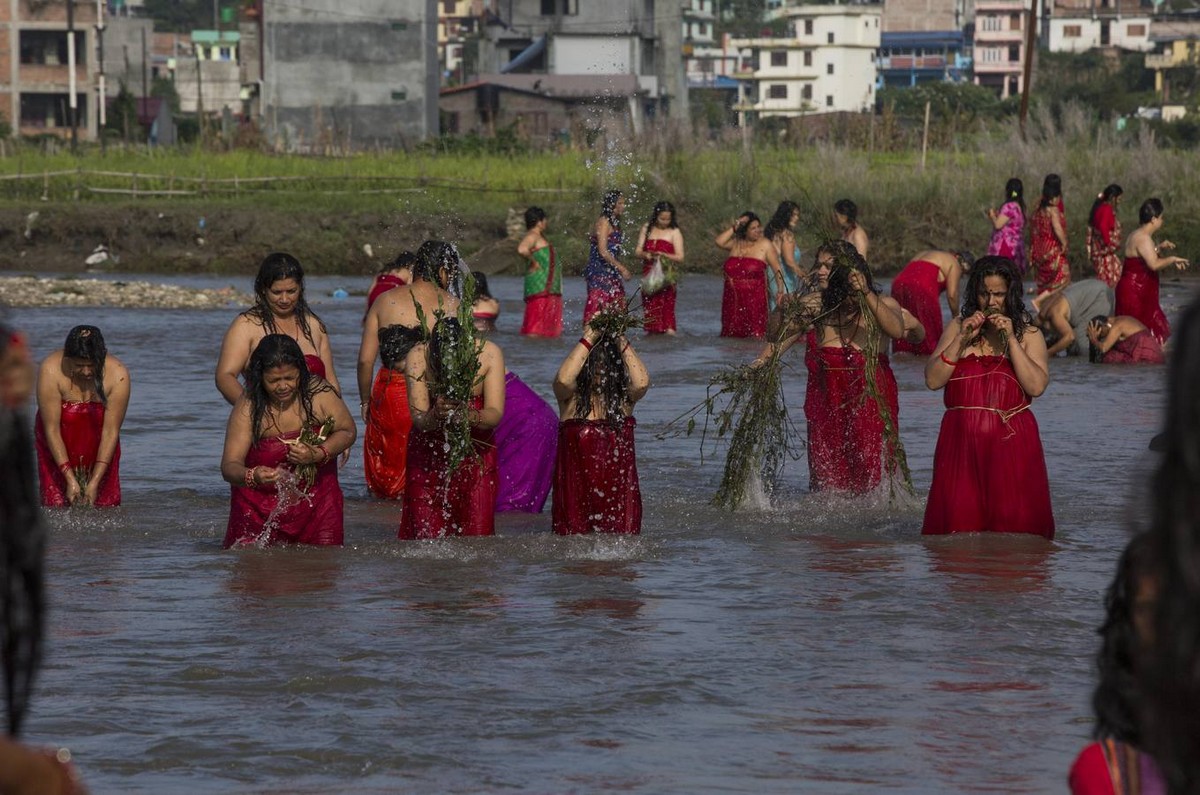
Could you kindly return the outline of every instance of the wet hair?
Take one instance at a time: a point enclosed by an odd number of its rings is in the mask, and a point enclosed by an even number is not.
[[[1161,454],[1150,483],[1149,532],[1153,538],[1149,576],[1154,577],[1158,592],[1147,658],[1134,672],[1145,717],[1142,748],[1150,753],[1163,771],[1170,793],[1192,793],[1200,789],[1200,662],[1200,365],[1200,300],[1193,300],[1182,314],[1181,321],[1172,337],[1173,350],[1167,376],[1167,397]]]
[[[425,332],[422,326],[407,326],[400,324],[393,324],[379,329],[378,334],[380,358],[384,366],[392,370],[398,370],[402,368],[408,354],[415,345],[425,339]]]
[[[964,249],[953,252],[961,267],[968,272],[972,269],[976,260],[972,252]]]
[[[475,295],[476,299],[481,298],[494,299],[490,292],[486,275],[480,272],[472,272],[471,276],[474,280],[475,286]]]
[[[1135,681],[1136,659],[1143,655],[1147,639],[1136,637],[1135,610],[1138,593],[1151,577],[1150,558],[1152,537],[1144,533],[1134,537],[1126,547],[1118,561],[1116,574],[1105,594],[1105,617],[1097,632],[1101,638],[1101,648],[1097,655],[1098,681],[1091,699],[1095,718],[1093,736],[1098,740],[1109,738],[1134,745],[1141,745],[1138,690]]]
[[[1101,363],[1103,358],[1103,354],[1097,346],[1089,339],[1089,361],[1092,363]],[[1103,314],[1099,314],[1092,317],[1089,321],[1089,326],[1098,323],[1103,326],[1108,323],[1108,316]]]
[[[1005,193],[1004,203],[1013,202],[1017,203],[1021,210],[1023,219],[1027,212],[1023,194],[1023,182],[1018,178],[1013,177],[1006,182],[1004,191]]]
[[[416,253],[416,262],[413,267],[414,280],[418,278],[438,284],[444,288],[447,286],[441,283],[441,270],[446,269],[457,272],[459,259],[458,253],[452,244],[438,240],[427,240],[419,248]]]
[[[1149,198],[1143,202],[1139,209],[1139,223],[1143,225],[1149,223],[1154,219],[1162,215],[1164,208],[1161,200],[1157,198]]]
[[[294,312],[298,328],[307,340],[315,347],[309,320],[315,320],[321,330],[326,332],[326,327],[317,315],[312,311],[305,298],[304,272],[300,262],[289,253],[275,252],[266,256],[261,262],[254,283],[256,304],[241,314],[260,324],[270,335],[278,332],[273,313],[268,302],[268,291],[277,282],[286,279],[293,279],[298,285],[299,293]]]
[[[313,423],[314,413],[312,398],[316,392],[333,389],[322,379],[313,378],[309,372],[304,356],[296,340],[285,334],[269,334],[264,336],[252,353],[245,373],[246,383],[245,393],[250,403],[251,419],[254,440],[261,437],[270,400],[264,380],[266,371],[278,367],[292,366],[298,370],[297,394],[301,404],[302,423],[306,427]]]
[[[406,250],[401,252],[391,261],[384,264],[380,267],[380,273],[384,274],[403,269],[413,269],[417,258],[414,253]]]
[[[615,211],[617,204],[624,194],[618,190],[609,190],[602,196],[601,213],[615,230],[620,230],[620,218]]]
[[[532,206],[527,209],[524,214],[524,222],[527,229],[531,229],[543,220],[547,219],[547,214],[545,210],[536,206]]]
[[[587,419],[598,397],[603,411],[603,420],[616,421],[625,417],[625,409],[631,401],[629,390],[630,376],[617,338],[611,334],[604,334],[593,345],[576,378],[576,392],[575,417],[581,419]]]
[[[738,239],[742,240],[746,239],[748,227],[753,223],[757,222],[761,224],[761,220],[754,212],[747,210],[740,215],[739,218],[745,218],[744,222],[735,225],[734,230],[734,236]]]
[[[834,205],[834,209],[837,213],[845,216],[851,227],[857,226],[857,218],[858,208],[855,202],[847,198],[844,198],[837,201]]]
[[[94,388],[98,401],[106,406],[107,398],[103,387],[104,381],[104,367],[107,355],[106,343],[99,328],[89,325],[78,325],[70,330],[65,340],[62,352],[64,357],[87,360],[93,367]]]
[[[1096,214],[1100,207],[1123,194],[1123,188],[1119,185],[1114,183],[1106,186],[1094,201],[1089,216],[1089,223],[1094,225],[1096,218]]]
[[[1009,258],[993,255],[987,255],[974,262],[969,274],[967,286],[963,292],[963,300],[960,316],[963,320],[983,309],[979,303],[978,294],[984,289],[985,279],[990,276],[999,276],[1005,280],[1007,287],[1003,312],[1012,322],[1014,335],[1017,340],[1022,339],[1025,332],[1033,320],[1025,307],[1022,296],[1022,281],[1014,263]]]
[[[867,262],[852,244],[843,240],[831,240],[820,246],[817,253],[818,259],[823,252],[833,254],[834,263],[829,276],[827,286],[822,295],[822,314],[825,315],[841,306],[852,297],[853,291],[850,286],[849,279],[851,272],[856,270],[865,276],[868,290],[875,293],[880,292],[875,285]]]
[[[657,225],[657,216],[664,212],[670,212],[670,220],[668,224],[668,228],[678,228],[676,217],[676,210],[673,204],[668,201],[659,201],[654,206],[646,227],[647,232]]]
[[[801,209],[795,201],[785,200],[780,203],[769,221],[764,228],[764,236],[771,241],[781,232],[789,229],[792,216]]]
[[[1044,179],[1041,196],[1039,204],[1039,209],[1044,208],[1053,203],[1062,196],[1061,181],[1061,177],[1057,174],[1047,174]]]

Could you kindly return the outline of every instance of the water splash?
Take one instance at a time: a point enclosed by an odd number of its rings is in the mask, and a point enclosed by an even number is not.
[[[265,548],[271,545],[275,538],[282,516],[293,507],[304,502],[311,503],[313,497],[301,488],[301,478],[290,470],[278,468],[279,477],[275,484],[277,496],[276,503],[264,523],[262,530],[253,540],[252,545],[259,548]]]

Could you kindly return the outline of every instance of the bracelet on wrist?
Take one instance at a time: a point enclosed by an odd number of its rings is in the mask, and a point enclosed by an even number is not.
[[[593,343],[589,342],[585,337],[580,337],[579,344],[583,346],[586,350],[590,352],[593,348]]]
[[[256,468],[247,468],[244,475],[244,483],[246,487],[253,487],[257,482],[256,473],[255,475]]]
[[[319,463],[322,465],[326,463],[330,458],[330,454],[324,443],[322,443],[316,448],[322,453],[322,457]]]
[[[948,359],[943,351],[939,356],[942,362],[951,367],[956,367],[958,362],[955,360],[953,361]]]
[[[71,465],[69,461],[64,462],[58,466],[59,471],[65,474],[71,470]]]

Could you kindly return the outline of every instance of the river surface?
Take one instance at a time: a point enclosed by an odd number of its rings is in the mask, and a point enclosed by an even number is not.
[[[805,461],[789,462],[776,504],[728,514],[709,507],[724,457],[695,438],[655,438],[666,423],[703,398],[710,373],[756,354],[758,343],[719,339],[720,279],[687,274],[680,285],[679,336],[635,340],[654,382],[636,412],[645,515],[642,536],[556,538],[548,515],[500,515],[494,539],[397,542],[398,505],[372,500],[364,487],[360,442],[341,476],[346,495],[346,548],[222,551],[230,488],[218,475],[227,407],[212,384],[216,355],[234,310],[7,309],[6,318],[29,332],[38,359],[60,345],[72,324],[95,323],[133,375],[133,396],[122,434],[123,506],[105,511],[79,509],[51,514],[48,577],[51,601],[47,655],[27,728],[28,739],[69,746],[94,793],[494,793],[1064,792],[1067,769],[1091,730],[1089,701],[1103,593],[1127,533],[1135,487],[1152,462],[1146,446],[1161,418],[1163,367],[1101,367],[1079,358],[1053,360],[1051,386],[1032,408],[1042,428],[1058,530],[1055,542],[1016,537],[920,537],[923,499],[901,507],[809,496]],[[520,338],[521,284],[515,277],[490,280],[503,308],[497,340],[511,368],[543,396],[576,335],[583,302],[582,278],[567,279],[565,339],[550,341]],[[906,357],[893,363],[900,387],[900,428],[919,493],[928,490],[942,396],[924,388],[921,361]],[[351,404],[363,298],[332,299],[334,287],[366,289],[349,279],[310,279],[308,296],[331,331],[337,369]],[[797,430],[803,434],[803,351],[796,349],[784,377]],[[1164,303],[1172,316],[1188,298],[1184,286],[1164,283]],[[221,288],[230,278],[182,277],[161,280]]]

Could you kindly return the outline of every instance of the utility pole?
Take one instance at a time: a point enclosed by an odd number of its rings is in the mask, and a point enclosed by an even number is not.
[[[98,79],[97,93],[98,101],[98,129],[102,153],[106,151],[106,138],[104,131],[106,124],[106,92],[104,66],[103,33],[104,35],[103,0],[96,0],[96,20]]]
[[[68,88],[69,92],[68,103],[68,111],[71,134],[71,149],[73,154],[77,153],[78,138],[77,133],[77,101],[75,37],[74,0],[67,0],[67,26],[68,38],[67,42],[68,64]]]
[[[201,147],[203,147],[205,140],[205,127],[206,129],[202,92],[202,69],[201,48],[193,43],[196,60],[197,76],[197,116]]]
[[[1032,64],[1035,51],[1036,40],[1035,36],[1038,23],[1038,0],[1030,0],[1030,7],[1027,14],[1026,25],[1025,48],[1023,68],[1023,78],[1022,95],[1019,108],[1019,127],[1022,141],[1027,142],[1026,126],[1032,78]]]

